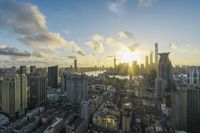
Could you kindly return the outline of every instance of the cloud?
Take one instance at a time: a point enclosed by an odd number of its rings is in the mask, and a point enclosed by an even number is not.
[[[171,43],[170,45],[170,49],[175,50],[177,49],[177,47],[176,43]]]
[[[133,38],[133,37],[132,33],[126,31],[124,32],[119,32],[118,35],[121,39],[126,39]]]
[[[68,30],[64,30],[64,34],[66,35],[70,35],[72,33]]]
[[[195,48],[190,46],[192,45],[188,44],[184,44],[186,45],[180,44],[182,45],[175,43],[171,43],[170,45],[170,49],[175,52],[181,54],[189,54],[187,55],[195,54],[199,54],[200,52],[200,48]]]
[[[119,14],[121,13],[123,5],[124,5],[127,0],[115,0],[111,2],[110,0],[108,4],[108,9],[114,13]]]
[[[138,0],[139,7],[140,6],[147,7],[152,5],[156,0]]]
[[[73,59],[78,58],[74,55],[70,55],[69,57],[68,55],[68,58]]]
[[[1,19],[5,25],[2,26],[6,27],[12,31],[12,34],[14,34],[18,40],[22,42],[22,43],[36,51],[40,51],[41,52],[46,51],[46,48],[47,49],[52,52],[51,54],[57,53],[61,49],[66,51],[70,51],[77,54],[82,55],[84,55],[84,51],[73,41],[70,41],[65,39],[58,33],[53,32],[49,32],[48,29],[46,22],[46,18],[40,11],[37,6],[28,3],[24,3],[13,1],[6,1],[8,2],[3,2],[1,6],[0,7],[0,13],[2,14]]]
[[[126,47],[130,50],[128,51],[134,52],[137,48],[139,45],[140,44],[133,44]]]
[[[14,47],[10,47],[5,45],[0,45],[0,55],[4,55],[15,56],[23,56],[27,57],[31,56],[31,53],[27,51],[22,51]]]
[[[93,49],[93,55],[99,54],[105,52],[105,48],[108,46],[113,48],[111,49],[120,50],[126,50],[124,49],[131,51],[129,52],[134,52],[137,48],[140,45],[138,44],[132,41],[135,41],[129,38],[132,38],[132,34],[129,32],[119,32],[117,37],[119,38],[115,38],[110,36],[107,37],[102,35],[97,34],[93,35],[89,41],[85,43],[88,45]]]
[[[89,41],[85,43],[93,49],[93,54],[98,54],[104,52],[104,44],[103,46],[104,41],[104,37],[100,35],[97,34],[93,35],[92,39]]]

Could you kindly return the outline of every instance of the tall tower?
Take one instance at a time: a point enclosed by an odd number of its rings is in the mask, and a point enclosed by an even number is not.
[[[150,67],[154,66],[153,65],[153,51],[151,51],[150,54]]]
[[[26,66],[20,66],[20,74],[26,74]]]
[[[116,58],[114,58],[114,69],[116,69]]]
[[[146,69],[148,69],[149,63],[148,64],[149,60],[148,62],[148,56],[145,56],[145,65]]]
[[[169,57],[169,53],[160,53],[160,55],[159,53],[160,57],[158,65],[157,75],[157,79],[162,79],[164,81],[165,87],[165,91],[170,92],[171,90],[169,89],[171,89],[172,73],[171,64],[171,60],[170,62],[168,55]]]
[[[59,87],[58,86],[59,71],[58,65],[56,66],[54,66],[48,67],[48,87],[55,88]]]
[[[20,77],[18,75],[14,75],[12,76],[6,76],[4,80],[3,80],[2,97],[2,111],[7,114],[8,114],[10,118],[15,118],[17,113],[18,115],[20,111],[21,100],[20,97]]]
[[[21,106],[20,104],[21,112],[22,114],[26,113],[27,109],[27,76],[25,74],[21,74],[23,75],[20,75],[20,96]]]
[[[155,43],[155,63],[157,66],[158,62],[158,43]]]
[[[38,70],[34,73],[30,75],[30,98],[31,108],[37,107],[45,104],[47,99],[47,74],[46,69],[42,69],[42,68],[40,69],[36,69]]]
[[[78,69],[77,63],[77,59],[74,59],[74,71],[77,71]]]

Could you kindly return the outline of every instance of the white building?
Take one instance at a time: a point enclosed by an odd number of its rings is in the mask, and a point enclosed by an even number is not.
[[[200,66],[190,66],[188,69],[188,75],[187,73],[188,77],[188,83],[191,84],[200,84]]]

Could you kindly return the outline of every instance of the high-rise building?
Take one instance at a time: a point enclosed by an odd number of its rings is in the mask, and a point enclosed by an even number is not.
[[[116,58],[114,58],[114,70],[116,67]]]
[[[175,127],[175,129],[180,130],[184,130],[190,133],[199,133],[200,131],[200,125],[199,127],[200,121],[200,88],[199,86],[191,85],[188,85],[184,86],[178,86],[178,91],[174,93],[173,92],[172,101],[172,121]]]
[[[30,66],[30,73],[35,73],[37,69],[36,66]]]
[[[77,60],[78,59],[74,59],[74,71],[78,71]]]
[[[21,104],[20,105],[21,111],[23,114],[26,113],[27,109],[27,76],[25,74],[21,74],[20,77],[20,99],[21,103],[20,101]]]
[[[188,67],[187,78],[188,76],[188,83],[191,84],[200,84],[200,66],[192,66]]]
[[[123,103],[122,112],[122,131],[125,132],[130,132],[131,131],[132,119],[132,107],[131,103],[125,103],[124,105]]]
[[[164,81],[165,87],[165,91],[170,92],[172,79],[172,69],[171,60],[170,62],[168,55],[170,54],[168,53],[160,53],[160,55],[159,53],[160,57],[158,65],[157,74],[157,78],[163,79]]]
[[[65,71],[62,78],[62,89],[65,93],[67,97],[67,101],[70,103],[75,104],[80,104],[82,100],[83,101],[86,101],[88,98],[88,79],[86,75],[84,74],[77,74],[67,71]]]
[[[155,89],[156,87],[155,92],[156,97],[160,99],[161,98],[165,95],[165,81],[164,80],[160,78],[156,78],[155,83]]]
[[[3,82],[2,95],[2,111],[7,114],[10,118],[14,118],[19,114],[20,110],[20,77],[17,75],[13,76],[6,76]]]
[[[58,66],[50,66],[52,67],[48,67],[48,86],[52,88],[57,88],[58,86],[58,81],[59,73]]]
[[[137,61],[132,61],[132,72],[133,76],[136,76],[137,75],[139,70],[137,69],[139,69],[137,63]]]
[[[46,69],[42,68],[44,69],[40,68],[42,69],[36,69],[38,70],[34,73],[30,75],[30,102],[31,108],[37,107],[41,106],[45,104],[47,99],[47,74]]]
[[[20,66],[20,74],[26,74],[26,66]]]
[[[149,65],[148,56],[145,56],[145,66],[147,70],[149,67]]]
[[[150,67],[153,67],[153,51],[150,52],[150,58],[149,56],[150,62]]]
[[[174,128],[178,130],[182,130],[187,131],[187,91],[186,87],[181,87],[179,85],[177,91],[172,93],[172,117],[171,115],[173,126],[174,124]]]
[[[86,130],[90,122],[90,120],[89,122],[92,112],[92,105],[91,101],[82,101],[81,106],[81,119],[85,120],[84,121],[84,130]]]
[[[0,106],[2,109],[2,94],[3,82],[3,77],[0,77]]]
[[[200,88],[199,86],[197,87],[188,89],[187,92],[187,104],[188,102],[187,107],[187,131],[190,133],[199,133],[200,131]]]
[[[27,82],[26,77],[27,76],[23,75],[21,77],[17,75],[12,75],[14,76],[6,76],[3,81],[2,96],[2,111],[7,114],[8,114],[10,118],[13,118],[25,113],[25,111],[27,107]]]
[[[155,63],[157,66],[158,62],[158,43],[155,43]]]

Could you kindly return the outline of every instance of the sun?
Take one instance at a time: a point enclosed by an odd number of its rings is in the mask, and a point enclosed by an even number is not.
[[[127,63],[131,64],[133,60],[137,60],[138,58],[137,54],[135,52],[131,52],[127,51],[125,52],[121,55],[121,59],[123,62],[127,62]]]

